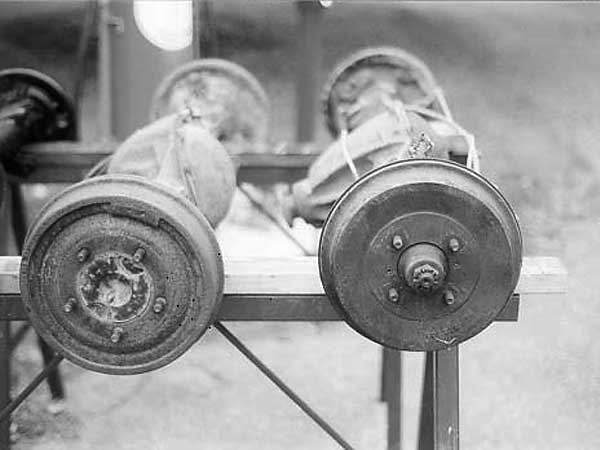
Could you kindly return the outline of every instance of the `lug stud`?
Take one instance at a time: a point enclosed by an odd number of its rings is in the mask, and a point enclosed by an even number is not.
[[[113,331],[110,338],[111,342],[116,343],[118,343],[121,339],[123,333],[123,329],[119,327],[115,327]]]
[[[166,303],[166,299],[163,297],[157,297],[154,302],[153,309],[154,313],[159,314],[164,310]]]
[[[77,302],[75,298],[71,297],[64,303],[63,307],[63,311],[66,313],[70,313],[75,309],[76,305]]]
[[[85,262],[89,257],[90,256],[90,252],[89,249],[85,248],[82,248],[78,251],[77,256],[77,260],[81,263]]]
[[[394,235],[392,239],[392,245],[396,250],[400,250],[401,249],[403,245],[403,241],[401,236],[399,235]]]
[[[138,248],[134,253],[133,258],[134,262],[139,263],[142,261],[145,256],[146,253],[144,249],[142,248]]]
[[[459,251],[460,249],[460,243],[458,239],[456,238],[451,238],[449,241],[448,246],[451,252],[455,253]]]
[[[443,297],[445,304],[450,305],[454,304],[455,300],[455,297],[453,292],[448,290],[444,293],[444,297]]]
[[[394,303],[397,303],[399,299],[399,295],[397,289],[393,288],[390,288],[388,292],[388,300]]]

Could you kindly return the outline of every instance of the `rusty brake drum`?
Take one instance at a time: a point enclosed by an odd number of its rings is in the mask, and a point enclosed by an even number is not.
[[[148,371],[166,365],[185,352],[207,329],[215,319],[222,298],[223,284],[223,266],[219,248],[209,223],[192,203],[157,183],[129,175],[108,175],[87,180],[68,188],[45,206],[28,234],[23,253],[21,269],[21,292],[28,315],[37,332],[57,351],[75,363],[88,369],[111,374],[133,374]]]
[[[518,223],[509,205],[496,188],[481,176],[463,166],[443,160],[406,160],[381,167],[362,177],[347,189],[334,206],[323,228],[319,251],[320,274],[325,291],[334,305],[354,329],[380,344],[401,350],[424,351],[443,349],[469,339],[487,327],[503,309],[516,286],[520,272],[522,244]]]
[[[52,78],[36,70],[24,68],[13,68],[0,71],[0,108],[25,99],[34,100],[45,109],[45,118],[29,131],[28,140],[32,141],[74,139],[77,133],[77,126],[75,108],[73,102],[62,87]]]
[[[323,89],[322,98],[322,108],[327,127],[333,136],[338,136],[345,118],[349,119],[354,115],[370,108],[369,103],[374,100],[378,100],[382,95],[391,100],[397,99],[407,104],[430,107],[439,112],[435,94],[437,84],[433,75],[427,65],[414,55],[399,48],[391,47],[369,47],[355,52],[340,62],[332,71]]]
[[[177,68],[163,79],[155,92],[150,110],[150,120],[155,120],[166,115],[179,112],[186,108],[191,108],[204,118],[206,126],[212,131],[214,135],[230,152],[235,154],[246,151],[262,151],[268,137],[270,117],[270,107],[267,95],[258,80],[244,68],[232,62],[214,58],[191,61]]]

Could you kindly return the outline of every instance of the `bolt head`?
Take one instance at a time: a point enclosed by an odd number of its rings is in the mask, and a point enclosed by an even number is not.
[[[392,245],[396,250],[400,250],[401,249],[403,245],[403,241],[401,236],[399,235],[394,235],[392,239]]]
[[[134,262],[138,263],[142,261],[145,256],[146,253],[144,249],[142,248],[138,248],[134,253],[133,258]]]
[[[64,303],[63,307],[63,311],[66,313],[70,313],[74,310],[76,303],[76,299],[71,297]]]
[[[460,243],[458,239],[456,238],[451,238],[449,241],[448,246],[450,250],[450,251],[454,252],[454,253],[459,251],[460,249]]]
[[[394,302],[392,303],[397,303],[399,299],[399,294],[396,288],[390,288],[388,292],[388,297],[389,301]]]
[[[85,262],[89,257],[90,256],[90,252],[89,249],[85,248],[82,248],[78,251],[77,256],[77,260],[81,263]]]
[[[113,330],[113,331],[110,338],[111,342],[116,343],[118,343],[120,340],[122,336],[123,332],[122,328],[118,327]]]
[[[164,310],[166,303],[166,299],[162,297],[157,297],[153,305],[153,309],[154,313],[159,314]]]
[[[455,300],[455,297],[453,292],[451,291],[446,291],[444,294],[444,301],[447,305],[451,305],[454,304]]]

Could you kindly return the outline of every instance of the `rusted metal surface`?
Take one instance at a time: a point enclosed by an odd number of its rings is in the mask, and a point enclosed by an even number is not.
[[[77,127],[74,105],[60,85],[48,76],[31,69],[15,68],[0,71],[0,160],[9,172],[19,175],[27,173],[32,168],[17,157],[24,143],[65,139],[74,139],[77,133]]]
[[[270,117],[270,107],[268,98],[262,86],[252,74],[242,67],[229,61],[214,58],[197,60],[181,65],[163,79],[156,90],[150,108],[150,120],[155,120],[161,117],[178,112],[187,108],[197,111],[202,118],[203,125],[234,155],[245,151],[264,152],[270,150],[266,144],[268,138]]]
[[[202,119],[197,117],[189,110],[184,110],[179,113],[164,117],[137,131],[116,149],[107,164],[106,174],[126,174],[139,176],[163,185],[189,200],[196,206],[213,227],[217,226],[226,216],[232,201],[236,184],[235,166],[227,150],[204,125]]]
[[[323,90],[322,107],[327,126],[332,135],[337,136],[342,128],[347,127],[349,131],[365,121],[369,116],[376,115],[381,102],[380,95],[383,91],[390,100],[398,99],[407,104],[419,104],[425,106],[432,106],[437,110],[434,93],[437,84],[429,68],[417,57],[399,48],[389,47],[374,47],[357,51],[338,64],[331,73]]]
[[[320,274],[325,291],[350,325],[365,336],[381,344],[402,350],[421,351],[443,349],[461,342],[482,331],[500,314],[515,288],[521,267],[521,236],[514,214],[500,193],[482,177],[456,164],[439,160],[410,160],[390,164],[372,172],[352,185],[336,203],[322,231],[319,253]],[[438,274],[437,289],[416,289],[416,280],[406,280],[408,262],[416,259],[417,264],[437,265],[445,271],[444,281]],[[433,246],[439,250],[435,259],[421,250],[415,256],[404,253],[414,251],[417,245]],[[397,295],[389,295],[392,288]]]
[[[193,204],[158,185],[138,177],[118,176],[103,176],[83,182],[68,189],[46,206],[28,234],[21,264],[21,290],[27,313],[35,329],[57,351],[74,362],[88,369],[115,374],[127,374],[144,372],[167,364],[187,350],[205,331],[215,318],[221,302],[223,285],[223,268],[219,250],[210,225]]]

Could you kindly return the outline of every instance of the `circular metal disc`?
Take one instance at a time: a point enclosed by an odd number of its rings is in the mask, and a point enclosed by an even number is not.
[[[35,329],[54,349],[75,363],[88,369],[111,374],[135,374],[155,369],[171,362],[196,342],[216,318],[222,297],[224,274],[219,248],[209,223],[191,203],[162,187],[139,177],[118,175],[97,177],[72,186],[46,205],[27,237],[21,265],[21,291],[26,310]]]
[[[156,90],[150,109],[150,117],[152,121],[169,114],[175,113],[189,107],[204,117],[217,138],[230,152],[235,153],[262,150],[268,137],[270,114],[270,107],[266,93],[256,78],[243,67],[228,61],[217,59],[199,59],[181,66],[165,77]]]
[[[55,117],[55,121],[49,125],[46,129],[42,130],[39,136],[35,136],[35,140],[50,140],[73,139],[77,136],[77,124],[74,104],[61,86],[55,80],[44,74],[33,69],[15,68],[0,71],[0,105],[14,100],[14,96],[22,97],[26,95],[36,98],[50,110]]]
[[[376,47],[359,50],[342,61],[332,72],[323,90],[322,101],[322,107],[328,129],[332,135],[337,136],[340,131],[340,112],[354,106],[360,94],[366,89],[377,83],[385,87],[391,97],[400,99],[403,103],[414,104],[425,100],[429,103],[433,103],[433,91],[437,84],[429,68],[418,58],[402,49],[391,47]]]
[[[509,205],[496,188],[479,175],[457,164],[440,160],[408,160],[383,166],[355,182],[340,198],[330,213],[322,232],[319,253],[321,279],[326,293],[351,326],[367,337],[383,345],[403,350],[424,351],[442,349],[462,342],[485,329],[502,310],[513,292],[520,274],[522,241],[517,221]],[[404,251],[418,244],[427,244],[439,248],[445,255],[446,274],[441,287],[433,292],[423,293],[410,288],[399,265]],[[449,294],[452,301],[446,301]]]

